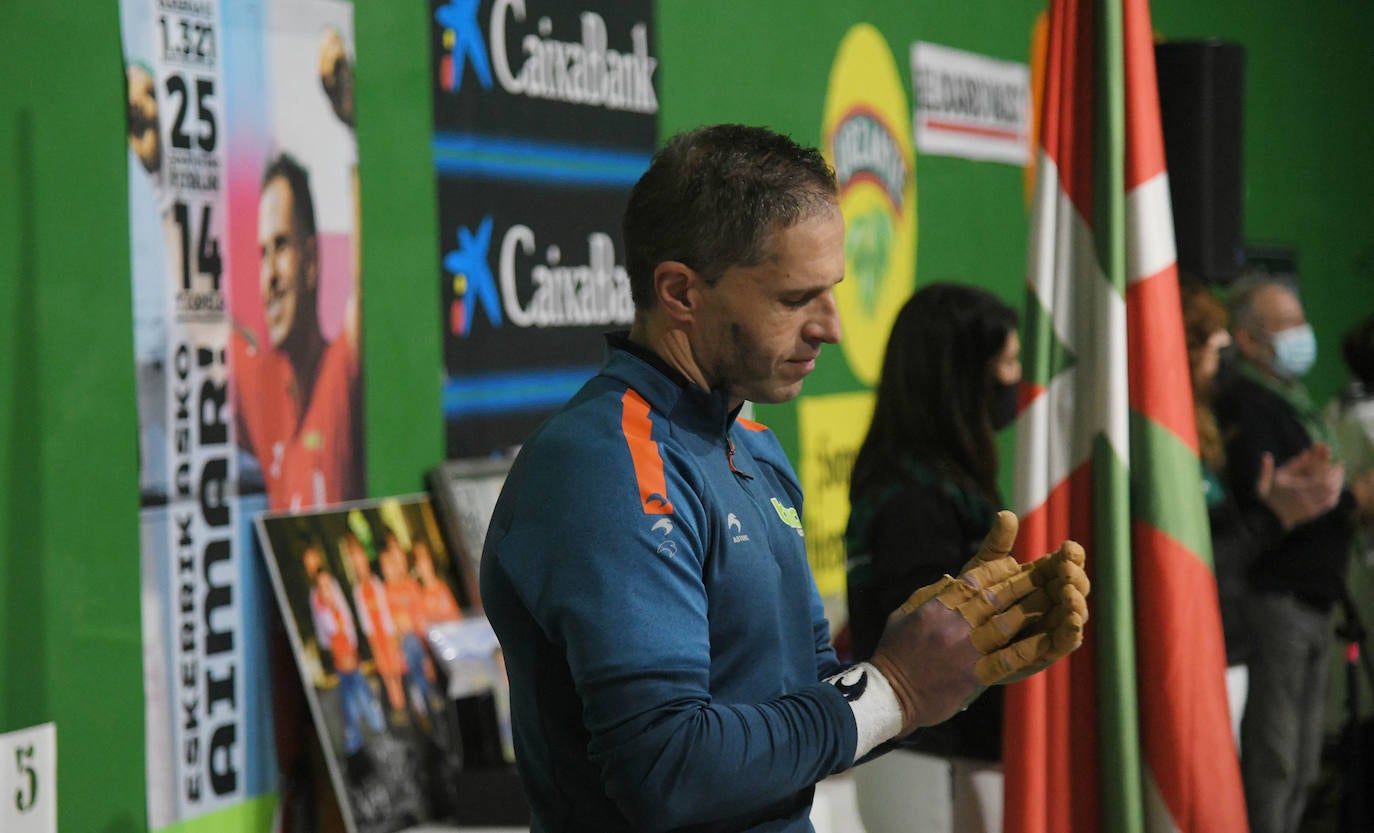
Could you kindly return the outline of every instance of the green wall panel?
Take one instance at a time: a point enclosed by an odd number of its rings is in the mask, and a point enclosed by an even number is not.
[[[5,98],[0,105],[3,229],[0,233],[6,348],[0,352],[0,427],[5,459],[0,490],[0,598],[5,647],[0,655],[0,732],[50,721],[57,723],[59,819],[62,830],[131,831],[144,827],[143,729],[138,564],[137,466],[121,66],[117,11],[113,4],[8,3],[3,36]]]
[[[429,84],[429,15],[427,1],[411,0],[401,3],[370,0],[354,3],[357,50],[358,139],[362,208],[363,309],[368,482],[369,493],[375,496],[422,491],[424,470],[444,459],[444,444],[440,389],[442,364],[437,201],[431,150],[432,118]]]

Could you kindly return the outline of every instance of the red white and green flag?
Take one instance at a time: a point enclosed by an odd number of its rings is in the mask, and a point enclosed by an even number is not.
[[[1006,833],[1207,833],[1248,829],[1224,683],[1225,659],[1193,417],[1147,0],[1051,0],[1037,176],[1031,212],[1025,337],[1027,377],[1018,424],[1015,505],[1022,520],[1018,548],[1024,558],[1050,551],[1067,537],[1085,544],[1093,586],[1085,645],[1067,660],[1008,690],[1004,752]]]

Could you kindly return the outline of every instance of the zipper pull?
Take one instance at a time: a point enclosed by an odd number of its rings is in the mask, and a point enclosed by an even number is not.
[[[731,471],[735,474],[748,480],[752,480],[753,476],[738,469],[735,465],[733,460],[735,449],[734,441],[727,439],[727,460]]]

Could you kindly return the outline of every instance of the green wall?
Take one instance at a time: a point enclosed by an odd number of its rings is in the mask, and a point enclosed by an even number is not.
[[[1323,400],[1338,392],[1347,379],[1339,348],[1341,337],[1356,321],[1374,311],[1374,166],[1369,155],[1374,124],[1374,9],[1367,5],[1347,3],[1294,4],[1267,0],[1240,5],[1172,1],[1155,4],[1155,29],[1169,39],[1223,38],[1246,47],[1244,118],[1245,231],[1248,239],[1289,243],[1297,248],[1304,303],[1319,340],[1319,360],[1307,382],[1316,399]]]
[[[437,199],[430,144],[432,132],[429,54],[430,22],[427,2],[371,0],[354,3],[357,47],[357,134],[362,204],[363,317],[369,493],[380,496],[424,490],[423,471],[442,460],[445,452],[440,392],[442,362]]]
[[[52,720],[58,724],[60,829],[117,833],[145,829],[140,651],[136,433],[118,5],[106,0],[6,0],[0,50],[0,435],[0,733]],[[1311,385],[1322,398],[1336,390],[1344,376],[1337,350],[1340,332],[1374,307],[1374,243],[1368,197],[1374,190],[1366,137],[1374,133],[1374,13],[1361,4],[1303,4],[1266,0],[1241,5],[1156,1],[1155,28],[1169,38],[1216,36],[1240,40],[1248,49],[1245,157],[1248,236],[1296,244],[1322,353]],[[437,228],[428,139],[430,121],[426,3],[359,0],[356,6],[369,478],[373,495],[417,491],[423,470],[442,456]],[[822,2],[818,0],[661,0],[657,8],[664,132],[703,122],[730,120],[769,124],[814,144],[818,139],[826,80],[839,40],[853,23],[867,21],[884,31],[909,93],[909,44],[920,39],[1012,60],[1027,61],[1030,28],[1040,4],[1024,0]],[[917,160],[918,283],[952,277],[977,283],[1020,305],[1024,267],[1024,186],[1019,168],[923,155]],[[764,416],[793,444],[794,418],[782,407]],[[817,383],[840,385],[848,376],[823,365]]]
[[[142,829],[143,787],[141,643],[139,609],[137,461],[123,121],[122,61],[115,4],[90,2],[79,4],[6,3],[0,55],[4,92],[0,120],[0,334],[0,533],[0,730],[9,731],[52,720],[57,722],[60,822],[63,830],[118,831]]]

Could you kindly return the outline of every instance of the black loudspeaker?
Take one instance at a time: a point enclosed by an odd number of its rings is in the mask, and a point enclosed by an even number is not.
[[[1225,282],[1235,278],[1244,266],[1242,132],[1244,49],[1239,44],[1215,40],[1160,42],[1155,47],[1162,124],[1180,269],[1208,281]]]

